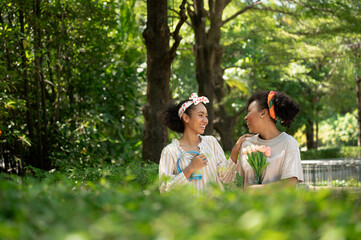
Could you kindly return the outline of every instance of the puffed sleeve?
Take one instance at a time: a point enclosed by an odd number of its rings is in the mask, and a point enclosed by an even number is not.
[[[172,153],[168,147],[165,147],[162,152],[161,155],[159,166],[159,176],[161,184],[160,187],[160,192],[167,192],[176,187],[185,185],[189,182],[185,176],[183,172],[179,173],[178,172],[176,165],[176,153]]]
[[[237,165],[229,158],[228,162],[225,156],[222,148],[218,142],[213,136],[212,139],[214,146],[214,153],[216,157],[217,163],[217,172],[219,177],[221,181],[225,183],[229,183],[233,182],[236,176],[236,171]]]
[[[281,179],[285,179],[295,177],[297,178],[299,182],[303,182],[304,178],[303,176],[303,172],[301,162],[299,147],[297,142],[295,139],[291,139],[287,145],[284,160],[282,167],[282,174]]]

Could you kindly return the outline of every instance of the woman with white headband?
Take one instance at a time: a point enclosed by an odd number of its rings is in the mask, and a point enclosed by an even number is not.
[[[175,139],[163,149],[159,165],[159,176],[161,180],[160,192],[166,192],[178,186],[191,185],[196,189],[197,194],[208,189],[210,183],[214,183],[218,187],[223,190],[222,182],[229,183],[234,181],[237,167],[236,163],[241,144],[238,141],[232,151],[231,159],[227,161],[223,151],[217,140],[212,136],[202,136],[208,123],[208,117],[207,110],[204,104],[210,101],[205,97],[199,97],[194,92],[189,99],[181,101],[178,105],[171,105],[162,113],[162,120],[164,124],[172,130],[183,134],[179,140]]]

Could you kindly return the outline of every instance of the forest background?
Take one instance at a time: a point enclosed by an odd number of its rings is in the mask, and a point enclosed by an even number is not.
[[[361,110],[360,75],[360,3],[353,1],[239,1],[220,0],[216,1],[161,1],[151,2],[131,0],[125,1],[53,1],[3,1],[0,10],[0,62],[1,86],[0,127],[2,168],[6,171],[13,169],[21,173],[27,165],[48,170],[62,166],[93,166],[105,163],[125,164],[136,159],[158,163],[161,149],[174,137],[180,137],[176,133],[167,131],[156,116],[170,101],[188,98],[193,91],[206,96],[212,101],[208,106],[210,122],[206,133],[216,135],[225,151],[230,151],[236,138],[248,131],[244,122],[246,98],[259,89],[285,91],[302,106],[293,128],[284,130],[295,136],[303,150],[360,145],[360,114]]]
[[[259,89],[285,91],[301,105],[301,111],[291,129],[282,129],[296,137],[302,151],[302,159],[329,158],[360,158],[361,100],[361,3],[355,0],[282,0],[276,1],[186,0],[2,0],[0,7],[0,172],[0,239],[183,239],[187,238],[208,239],[295,239],[358,239],[361,234],[360,216],[361,202],[359,192],[347,191],[290,191],[274,189],[264,192],[243,192],[240,179],[226,187],[226,192],[217,191],[193,201],[186,201],[191,193],[187,190],[160,195],[158,191],[158,163],[161,149],[172,139],[180,136],[161,125],[157,115],[162,108],[172,101],[188,98],[193,91],[206,96],[211,100],[208,106],[210,122],[206,132],[216,136],[227,154],[236,139],[248,131],[244,121],[246,98]]]

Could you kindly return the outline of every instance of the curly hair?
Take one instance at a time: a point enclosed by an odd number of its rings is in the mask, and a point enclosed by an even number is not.
[[[160,116],[162,123],[170,129],[176,132],[183,133],[184,131],[184,125],[183,121],[179,118],[178,114],[179,108],[186,102],[190,100],[188,98],[187,100],[183,100],[177,104],[171,104],[165,108],[162,112]],[[184,113],[188,114],[187,115],[191,116],[191,111],[194,107],[196,105],[192,104],[186,109]]]
[[[300,106],[290,97],[285,93],[283,92],[277,92],[274,97],[274,106],[276,117],[281,118],[282,122],[281,121],[281,125],[286,127],[289,128],[294,121],[294,120],[296,116],[299,112],[300,110]],[[254,93],[248,100],[247,105],[247,109],[252,102],[255,101],[257,102],[258,110],[260,111],[264,109],[265,109],[269,110],[268,103],[267,104],[268,95],[271,91],[261,91]]]

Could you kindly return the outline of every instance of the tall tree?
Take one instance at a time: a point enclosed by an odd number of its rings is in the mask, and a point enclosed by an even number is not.
[[[127,162],[124,156],[131,155],[130,159],[139,153],[139,147],[141,136],[141,128],[140,107],[142,99],[138,91],[142,78],[139,66],[143,66],[145,53],[141,47],[143,43],[138,27],[141,23],[136,21],[135,9],[139,10],[138,1],[132,0],[125,1],[117,0],[105,1],[71,0],[67,1],[17,0],[0,1],[0,96],[3,104],[0,104],[0,159],[4,159],[4,164],[0,163],[0,170],[5,165],[4,171],[19,172],[19,168],[29,165],[45,169],[63,164],[101,164],[103,160]],[[129,150],[137,149],[130,154]]]
[[[143,33],[147,50],[147,102],[143,109],[143,113],[145,121],[144,125],[143,142],[143,149],[142,156],[143,160],[150,160],[154,162],[159,162],[160,155],[163,148],[167,143],[168,139],[168,132],[165,126],[161,124],[158,116],[166,104],[168,104],[170,99],[170,85],[169,85],[171,70],[171,64],[176,55],[176,51],[181,40],[179,33],[181,27],[186,20],[185,8],[186,0],[183,0],[180,6],[180,19],[173,33],[171,33],[168,24],[168,7],[167,0],[161,0],[157,1],[147,0],[147,26]],[[170,47],[170,39],[171,35],[174,41],[172,47]]]
[[[29,86],[28,71],[28,67],[27,65],[28,59],[25,52],[26,41],[25,36],[26,36],[25,29],[25,22],[24,11],[26,8],[23,4],[19,4],[19,17],[20,29],[21,37],[19,42],[21,58],[21,68],[23,69],[22,74],[24,84],[23,93],[26,106],[26,123],[28,127],[29,135],[29,139],[33,140],[34,138],[34,131],[33,126],[34,128],[33,118],[32,113],[31,115],[32,109],[29,94],[30,93]],[[36,152],[34,148],[34,146],[30,146],[29,163],[35,166],[36,164]]]
[[[34,60],[35,70],[36,87],[35,92],[36,98],[37,126],[36,124],[38,139],[38,154],[39,162],[36,166],[45,169],[50,169],[51,164],[48,158],[48,121],[47,117],[46,94],[45,83],[44,79],[43,66],[43,49],[42,22],[42,17],[41,0],[34,0],[34,7],[33,11],[35,12],[34,25],[33,27],[34,31],[34,44],[35,56]]]
[[[194,53],[196,65],[196,77],[199,87],[199,94],[207,96],[211,103],[207,106],[209,118],[209,123],[207,127],[206,133],[213,134],[213,128],[220,134],[222,143],[223,150],[230,150],[233,146],[233,130],[235,125],[238,120],[241,113],[244,109],[232,115],[227,111],[224,99],[225,97],[225,84],[223,76],[224,70],[222,67],[224,48],[221,43],[222,28],[226,24],[247,11],[255,8],[262,3],[262,0],[255,1],[248,4],[243,4],[243,7],[227,18],[223,20],[225,7],[230,4],[231,0],[222,0],[208,1],[208,7],[204,5],[205,0],[193,0],[193,7],[188,7],[188,14],[192,22],[192,26],[195,36]]]
[[[358,47],[357,45],[360,39],[361,29],[360,25],[355,23],[360,22],[360,5],[358,2],[350,0],[342,1],[334,0],[336,1],[300,1],[295,3],[300,14],[296,22],[303,23],[296,26],[297,31],[291,31],[301,36],[302,41],[306,44],[312,45],[315,49],[319,49],[324,57],[336,60],[342,58],[347,58],[348,53],[344,50],[342,46],[347,45],[351,50],[351,55],[355,56],[354,66],[356,70],[356,73],[359,66],[358,61]],[[311,118],[308,119],[307,129],[308,127],[307,136],[308,147],[315,147],[313,136],[313,124],[315,119]],[[361,110],[361,101],[359,87],[358,76],[356,75],[355,79],[356,87],[356,94],[357,106],[359,113]],[[323,78],[328,81],[332,76],[334,71],[334,67],[326,67],[334,62],[330,61],[326,65],[322,64],[322,68],[331,68],[322,74],[325,76]],[[352,41],[352,45],[348,43]],[[336,82],[340,82],[338,78]],[[322,71],[317,72],[322,73]]]
[[[361,42],[355,42],[357,43],[349,44],[349,48],[350,48],[354,58],[354,66],[356,74],[355,73],[356,96],[357,110],[358,108],[356,119],[357,117],[358,129],[357,134],[358,138],[357,145],[361,147]]]

